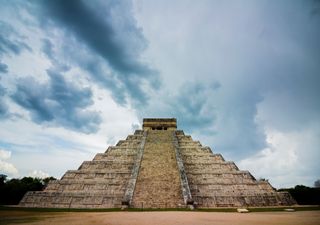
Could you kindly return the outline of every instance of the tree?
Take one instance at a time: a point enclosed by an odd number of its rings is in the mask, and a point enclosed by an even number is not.
[[[8,176],[4,174],[0,174],[0,186],[3,186],[5,184],[7,177]]]
[[[320,186],[320,179],[316,180],[314,183],[314,187],[319,188]]]
[[[45,188],[51,180],[56,180],[56,178],[55,178],[51,176],[52,177],[47,177],[42,180],[44,185]]]
[[[21,179],[14,179],[6,180],[7,176],[2,174],[0,174],[0,204],[6,205],[13,204],[18,204],[27,191],[40,191],[44,189],[44,188],[50,180],[55,180],[55,178],[53,177],[49,177],[44,179],[38,178],[28,177],[24,177]]]

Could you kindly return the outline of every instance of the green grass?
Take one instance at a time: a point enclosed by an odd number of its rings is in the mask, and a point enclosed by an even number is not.
[[[73,208],[35,208],[19,207],[1,206],[0,207],[0,211],[22,211],[41,212],[108,212],[121,211],[121,209],[119,208],[101,208],[91,209]]]
[[[134,212],[143,211],[193,211],[188,208],[128,208],[123,211],[130,211]]]
[[[284,211],[284,209],[293,209],[296,211],[309,211],[320,210],[320,206],[294,206],[292,207],[288,206],[286,207],[238,207],[241,208],[246,208],[251,212],[277,212]],[[236,212],[237,210],[237,208],[203,208],[201,209],[196,209],[196,211],[209,212]]]
[[[296,211],[309,211],[320,210],[320,206],[300,206],[296,207],[279,207],[261,208],[248,208],[250,211],[255,212],[269,212],[284,211],[284,209],[294,209]]]
[[[152,211],[187,211],[210,212],[236,212],[238,208],[200,208],[193,210],[188,209],[190,208],[161,208],[157,209],[151,208],[129,208],[122,210],[119,208],[108,208],[94,209],[64,208],[32,208],[18,207],[0,206],[0,211],[20,211],[43,212],[114,212],[127,211],[131,212]],[[288,208],[295,209],[295,211],[307,211],[320,210],[320,206],[296,206],[292,207],[287,207],[246,207],[251,212],[276,212],[283,211]]]

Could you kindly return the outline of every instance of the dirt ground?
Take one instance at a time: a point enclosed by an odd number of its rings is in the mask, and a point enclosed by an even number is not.
[[[65,224],[70,225],[77,224],[89,224],[96,225],[100,224],[111,225],[166,225],[170,224],[185,225],[213,225],[217,224],[222,225],[249,225],[253,224],[266,225],[320,225],[320,211],[308,211],[286,212],[259,212],[241,214],[237,213],[211,212],[128,212],[47,212],[36,212],[14,211],[0,211],[0,224],[50,224],[59,225]]]

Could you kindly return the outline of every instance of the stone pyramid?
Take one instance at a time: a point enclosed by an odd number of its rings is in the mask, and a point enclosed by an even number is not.
[[[28,192],[20,202],[20,206],[27,207],[74,208],[118,208],[122,207],[145,208],[168,208],[197,207],[201,208],[222,207],[267,206],[292,205],[296,203],[288,192],[278,192],[266,181],[258,181],[247,171],[240,171],[234,162],[225,161],[221,154],[214,154],[209,147],[202,146],[199,141],[195,141],[181,130],[177,130],[176,118],[168,119],[143,119],[143,130],[136,130],[134,134],[129,136],[124,140],[119,141],[115,146],[109,147],[105,153],[99,153],[90,161],[84,161],[77,170],[68,170],[60,180],[50,182],[44,191]]]

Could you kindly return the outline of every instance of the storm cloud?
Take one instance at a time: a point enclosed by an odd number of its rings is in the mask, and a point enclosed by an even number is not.
[[[116,101],[121,104],[126,104],[130,98],[137,103],[147,104],[148,96],[142,88],[145,82],[156,88],[155,83],[159,81],[157,72],[139,58],[144,49],[145,50],[147,43],[140,28],[138,28],[132,16],[131,7],[131,3],[126,1],[121,2],[115,1],[111,1],[105,4],[99,1],[90,2],[76,1],[71,0],[67,2],[63,1],[35,2],[41,7],[37,7],[39,18],[44,27],[49,33],[53,28],[57,28],[66,33],[63,36],[65,44],[62,44],[61,52],[64,56],[69,55],[69,59],[72,64],[79,66],[88,71],[93,80],[111,91]],[[51,54],[46,54],[50,59],[57,63],[57,57]],[[49,43],[54,46],[53,41],[46,40],[47,47]],[[48,48],[43,49],[48,53]],[[70,38],[70,35],[76,39]],[[79,49],[78,53],[75,49]]]
[[[6,104],[4,99],[5,93],[6,93],[5,88],[0,85],[0,119],[3,119],[7,117],[8,115],[8,108],[7,104]]]
[[[0,73],[8,73],[8,67],[4,62],[3,64],[2,59],[3,55],[19,55],[22,51],[26,50],[28,51],[32,51],[30,47],[23,41],[24,37],[18,34],[11,25],[5,22],[0,20],[0,31],[1,29],[0,36]]]
[[[320,30],[319,1],[264,1],[185,1],[152,1],[148,0],[126,1],[63,1],[8,1],[2,4],[0,11],[1,28],[0,35],[0,66],[2,93],[0,97],[0,112],[4,129],[0,133],[7,142],[0,147],[12,151],[14,160],[14,153],[18,151],[15,142],[25,143],[29,138],[35,141],[30,149],[44,149],[36,146],[38,141],[55,149],[78,148],[81,144],[93,150],[122,138],[135,128],[144,117],[177,117],[178,127],[229,160],[234,160],[242,169],[249,170],[257,177],[261,176],[275,181],[275,186],[302,184],[313,184],[314,180],[319,179],[319,144],[320,84]],[[23,133],[31,133],[26,139],[13,131],[24,123]],[[79,145],[67,145],[70,133],[76,135],[72,138],[79,141]],[[44,141],[38,139],[38,128],[44,133]],[[19,163],[25,160],[26,155],[20,149],[21,155]],[[59,129],[59,134],[51,134],[55,129]],[[46,171],[40,167],[31,169]]]
[[[0,36],[0,55],[7,54],[20,54],[22,50],[27,50],[31,51],[31,48],[24,42],[23,41],[23,36],[19,35],[14,29],[12,26],[5,22],[1,21],[0,22],[0,27],[1,31]]]
[[[136,59],[137,51],[132,52],[125,48],[122,43],[117,40],[117,35],[114,29],[110,23],[112,20],[110,13],[113,6],[120,3],[113,2],[107,7],[103,6],[106,10],[102,15],[93,11],[90,7],[91,4],[76,0],[69,1],[55,1],[43,2],[44,14],[50,16],[52,20],[57,22],[75,35],[75,37],[86,43],[93,50],[107,60],[114,69],[122,73],[129,74],[147,74],[151,71],[146,67],[140,64]],[[129,26],[129,33],[142,39],[141,31],[134,26]]]
[[[88,88],[82,88],[77,86],[72,83],[68,82],[64,79],[63,75],[55,71],[48,70],[49,82],[44,84],[39,83],[31,77],[22,78],[17,81],[17,90],[11,97],[15,102],[30,112],[32,120],[37,123],[47,123],[53,125],[59,125],[86,133],[96,132],[101,121],[101,118],[97,112],[92,111],[85,109],[89,106],[93,104],[92,97],[92,91]]]

